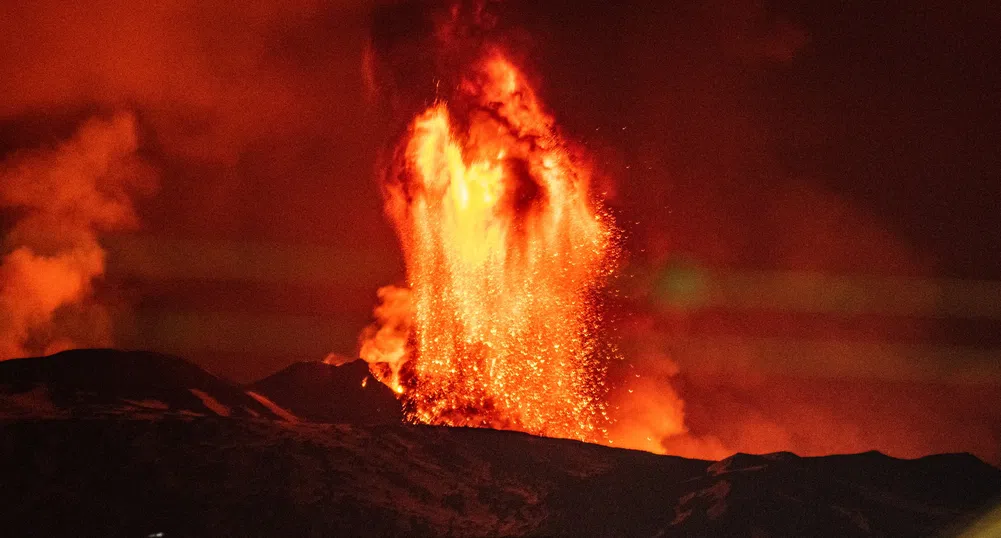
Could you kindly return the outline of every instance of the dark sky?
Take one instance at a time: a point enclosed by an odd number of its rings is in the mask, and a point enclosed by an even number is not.
[[[509,2],[498,7],[499,33],[518,53],[567,135],[588,145],[624,235],[628,252],[612,309],[627,361],[642,366],[644,349],[655,347],[688,372],[688,400],[735,372],[814,379],[877,379],[883,382],[1001,379],[1001,288],[989,281],[1001,280],[1001,116],[999,52],[995,42],[1001,10],[987,2],[916,1],[795,3],[737,0],[668,2]],[[219,373],[245,382],[295,361],[321,358],[328,350],[353,355],[359,330],[369,321],[377,287],[403,280],[403,263],[392,229],[383,216],[377,178],[378,164],[412,111],[428,103],[445,74],[424,69],[428,7],[347,1],[261,0],[235,9],[227,3],[175,0],[145,4],[107,0],[78,5],[46,0],[0,6],[0,152],[53,146],[87,118],[131,110],[139,120],[141,155],[160,178],[157,194],[136,199],[141,229],[102,235],[109,266],[95,293],[113,307],[117,345],[180,353]],[[973,419],[983,450],[998,450],[997,417]],[[11,227],[18,215],[7,211],[0,225]],[[806,351],[781,358],[774,349]]]

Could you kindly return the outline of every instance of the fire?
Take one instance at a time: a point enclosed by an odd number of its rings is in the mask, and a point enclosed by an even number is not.
[[[361,344],[359,356],[369,362],[371,371],[375,377],[399,394],[404,391],[400,381],[400,373],[402,366],[411,358],[407,346],[412,328],[412,316],[411,294],[409,289],[387,286],[378,290],[378,296],[381,302],[374,312],[376,323],[366,328],[361,335]]]
[[[450,102],[439,101],[415,117],[397,150],[394,164],[385,182],[386,208],[399,236],[405,256],[409,289],[390,287],[380,289],[381,306],[376,309],[376,322],[361,337],[361,356],[370,363],[374,376],[402,395],[410,419],[424,423],[514,429],[544,435],[593,440],[600,437],[604,421],[602,352],[597,337],[597,291],[612,270],[618,250],[614,223],[590,191],[590,171],[561,136],[522,72],[499,51],[492,51],[479,59]]]

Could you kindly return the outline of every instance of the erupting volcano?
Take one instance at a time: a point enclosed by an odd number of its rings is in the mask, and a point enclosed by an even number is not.
[[[615,224],[590,188],[590,171],[579,151],[563,139],[521,70],[496,48],[477,59],[449,102],[439,101],[412,120],[385,179],[386,208],[404,249],[409,290],[394,288],[379,290],[384,303],[376,310],[377,323],[362,335],[361,354],[378,378],[401,394],[410,419],[424,423],[514,429],[542,435],[594,440],[601,437],[604,411],[602,402],[604,353],[597,334],[597,291],[613,269],[617,252]]]

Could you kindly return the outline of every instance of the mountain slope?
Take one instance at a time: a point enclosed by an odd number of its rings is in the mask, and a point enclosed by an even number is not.
[[[337,366],[320,362],[302,362],[296,363],[266,378],[247,386],[248,391],[262,395],[305,420],[330,423],[375,424],[400,423],[403,419],[401,407],[392,390],[377,381],[369,374],[368,365],[361,359]]]
[[[151,421],[114,419],[9,422],[0,429],[0,470],[6,483],[0,494],[0,526],[7,536],[146,536],[161,532],[166,536],[527,536],[927,536],[969,518],[1001,492],[1001,472],[968,455],[948,455],[901,461],[877,453],[811,458],[782,454],[760,456],[738,455],[721,462],[690,460],[510,432],[418,426],[360,426],[233,420],[205,417]]]
[[[0,534],[7,536],[407,536],[806,536],[826,537],[927,536],[966,522],[1001,496],[1001,471],[968,454],[945,454],[904,461],[876,453],[803,458],[790,453],[759,455],[738,454],[718,462],[686,459],[506,431],[402,425],[395,397],[369,378],[363,362],[336,367],[318,363],[300,363],[252,387],[294,405],[312,420],[351,422],[355,424],[302,422],[261,394],[244,391],[174,356],[109,350],[82,350],[0,363]],[[389,407],[367,414],[362,411],[377,404]]]
[[[288,419],[279,410],[247,394],[237,386],[213,376],[196,366],[178,357],[149,352],[102,349],[67,350],[50,356],[0,361],[0,417],[25,418],[86,417],[116,415],[138,418],[177,415],[207,415],[243,418]]]

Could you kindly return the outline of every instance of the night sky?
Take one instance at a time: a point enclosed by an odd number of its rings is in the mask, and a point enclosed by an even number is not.
[[[516,50],[566,135],[589,148],[604,192],[625,238],[626,256],[609,298],[608,337],[618,340],[626,360],[612,367],[612,379],[636,369],[662,376],[685,401],[691,427],[743,450],[791,449],[816,452],[878,448],[907,457],[930,451],[967,450],[1001,461],[1001,416],[988,401],[1001,394],[1001,66],[996,39],[1001,10],[987,2],[916,1],[795,3],[737,0],[696,2],[509,2],[493,7],[499,18],[497,37]],[[131,111],[140,131],[138,153],[159,187],[135,198],[139,228],[101,233],[108,266],[93,295],[110,310],[116,346],[178,353],[231,380],[251,381],[296,361],[356,353],[357,335],[370,320],[377,287],[404,281],[399,245],[382,209],[378,170],[411,114],[432,101],[449,74],[437,72],[425,53],[434,9],[416,4],[258,0],[236,9],[225,3],[176,0],[146,4],[101,0],[83,5],[46,0],[0,6],[0,152],[9,160],[69,138],[86,119]],[[22,216],[16,207],[0,211],[3,236]]]

